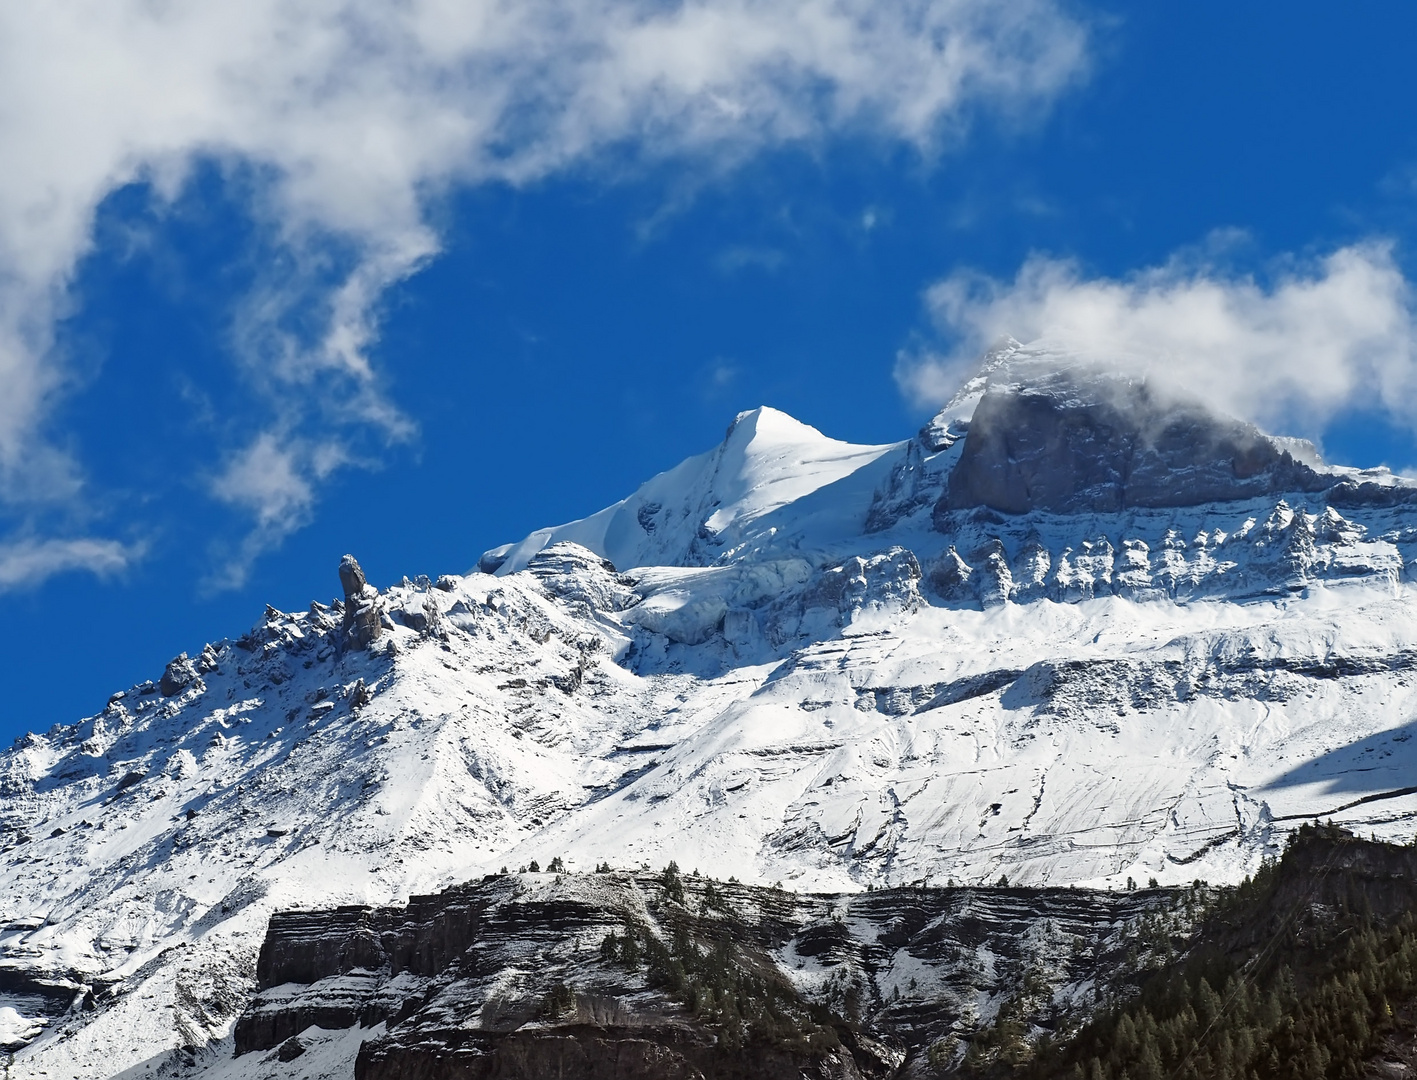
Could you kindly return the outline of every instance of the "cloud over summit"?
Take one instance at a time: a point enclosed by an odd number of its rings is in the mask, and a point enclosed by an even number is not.
[[[1037,255],[1026,261],[1012,280],[1002,280],[959,270],[926,290],[926,306],[953,346],[944,353],[902,354],[896,375],[907,392],[928,401],[945,401],[990,343],[1006,335],[1025,341],[1041,339],[1078,354],[1175,385],[1230,413],[1280,433],[1316,436],[1337,413],[1357,405],[1386,410],[1400,423],[1411,425],[1410,406],[1417,391],[1417,321],[1413,291],[1385,242],[1351,244],[1309,262],[1292,260],[1263,279],[1183,258],[1121,278],[1087,276],[1074,262]]]

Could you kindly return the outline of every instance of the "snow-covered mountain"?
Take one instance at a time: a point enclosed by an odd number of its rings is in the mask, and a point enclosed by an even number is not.
[[[471,573],[372,589],[351,559],[339,568],[344,598],[294,614],[272,610],[247,634],[175,659],[161,678],[122,690],[96,715],[25,737],[0,757],[0,1041],[18,1047],[9,1075],[98,1077],[183,1063],[168,1050],[222,1043],[250,993],[257,950],[273,910],[347,903],[387,904],[500,869],[561,858],[569,869],[679,865],[751,883],[840,892],[901,883],[1107,884],[1237,880],[1299,823],[1319,815],[1387,837],[1410,836],[1417,813],[1415,562],[1417,486],[1383,471],[1325,466],[1309,444],[1273,437],[1143,381],[1099,370],[1047,347],[1005,344],[917,436],[886,446],[851,446],[766,407],[738,416],[720,446],[652,479],[615,507],[486,553]]]

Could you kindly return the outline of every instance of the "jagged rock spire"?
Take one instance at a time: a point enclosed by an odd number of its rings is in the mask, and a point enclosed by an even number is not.
[[[343,624],[347,642],[355,648],[366,648],[381,634],[383,610],[377,590],[369,586],[365,575],[356,558],[351,554],[344,554],[338,572],[345,595],[345,611]]]

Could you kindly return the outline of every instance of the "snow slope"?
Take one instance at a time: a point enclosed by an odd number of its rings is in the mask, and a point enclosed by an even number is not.
[[[891,446],[859,446],[831,439],[780,411],[765,407],[737,415],[719,446],[647,481],[630,497],[587,518],[534,533],[521,542],[488,552],[480,564],[502,575],[524,569],[534,553],[556,542],[573,542],[601,554],[620,567],[657,565],[698,566],[729,555],[741,555],[738,546],[747,538],[776,528],[774,514],[786,511],[791,518],[809,496],[830,488],[875,463]]]
[[[230,1053],[229,1026],[249,995],[259,941],[272,910],[344,903],[387,904],[488,872],[562,857],[571,868],[679,864],[723,877],[823,891],[905,882],[1052,884],[1237,880],[1301,821],[1317,815],[1393,838],[1417,830],[1417,620],[1413,614],[1417,511],[1412,486],[1390,475],[1280,460],[1299,491],[1245,471],[1246,497],[1109,511],[1009,513],[948,498],[979,402],[1039,385],[1021,375],[1049,354],[1011,343],[918,435],[887,447],[843,444],[768,408],[738,416],[721,446],[653,479],[623,503],[484,555],[481,573],[398,584],[380,593],[384,630],[368,649],[353,647],[338,604],[267,615],[243,638],[222,641],[117,695],[96,715],[20,739],[0,760],[0,1039],[15,1046],[12,1077],[174,1074]],[[333,1033],[297,1067],[343,1076],[356,1047]],[[1086,373],[1062,380],[1069,409],[1090,401]]]

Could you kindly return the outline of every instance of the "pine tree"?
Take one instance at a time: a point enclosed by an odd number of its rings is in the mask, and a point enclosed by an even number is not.
[[[682,905],[685,901],[684,889],[677,862],[671,860],[662,872],[659,878],[659,883],[666,898]]]

